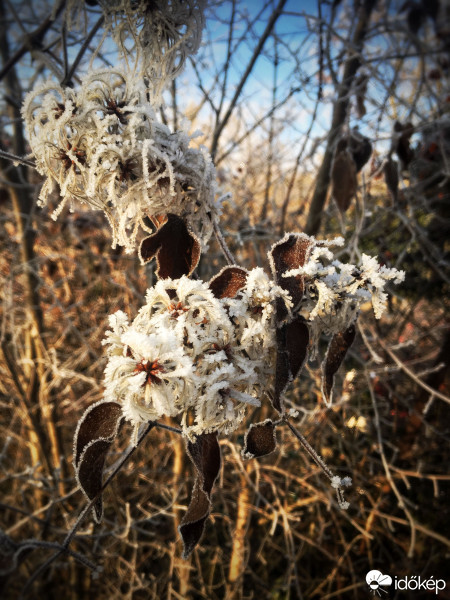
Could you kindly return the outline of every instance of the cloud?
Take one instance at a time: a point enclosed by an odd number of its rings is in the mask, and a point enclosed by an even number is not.
[[[368,585],[375,581],[382,586],[387,586],[392,584],[392,578],[388,575],[383,575],[380,571],[376,570],[371,570],[373,571],[368,572],[366,576],[366,581]]]

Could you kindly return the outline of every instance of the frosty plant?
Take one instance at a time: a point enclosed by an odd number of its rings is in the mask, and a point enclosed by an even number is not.
[[[190,504],[180,526],[185,556],[190,554],[199,540],[210,511],[212,486],[220,470],[219,434],[233,432],[244,419],[248,406],[258,406],[269,397],[277,418],[250,424],[242,451],[244,459],[265,456],[276,449],[275,428],[285,422],[329,478],[341,508],[349,508],[343,496],[343,488],[351,483],[350,477],[341,478],[333,473],[291,423],[292,414],[284,408],[284,396],[323,333],[331,337],[322,367],[323,395],[327,404],[331,403],[334,377],[355,337],[355,324],[361,304],[371,301],[377,318],[385,308],[384,286],[388,280],[401,281],[404,273],[378,265],[375,259],[364,255],[360,266],[344,264],[334,258],[329,246],[343,244],[341,237],[333,242],[318,241],[303,234],[286,234],[269,252],[271,276],[259,268],[248,271],[236,266],[227,266],[208,282],[187,278],[193,267],[191,242],[188,234],[181,246],[177,232],[181,226],[179,217],[169,215],[166,223],[142,244],[141,255],[152,258],[157,247],[159,282],[147,291],[146,302],[132,322],[120,311],[110,317],[110,328],[104,341],[108,357],[105,373],[105,399],[89,408],[80,420],[75,437],[74,463],[81,489],[93,503],[96,521],[101,519],[102,469],[106,453],[116,436],[122,419],[130,422],[134,427],[133,442],[137,444],[139,425],[147,423],[155,425],[161,417],[173,417],[178,420],[197,474]],[[161,251],[166,247],[176,247],[177,257]]]
[[[57,189],[62,199],[53,214],[55,219],[67,203],[72,208],[78,200],[95,209],[103,210],[111,226],[113,234],[113,248],[118,244],[124,246],[129,253],[134,251],[139,228],[149,231],[146,218],[157,219],[161,215],[169,213],[180,215],[204,243],[209,238],[219,211],[219,204],[215,199],[215,171],[210,157],[204,147],[196,148],[191,146],[192,137],[184,130],[173,132],[156,117],[157,107],[147,100],[148,90],[140,74],[116,69],[95,70],[85,78],[77,91],[48,81],[29,94],[24,103],[23,114],[37,169],[46,179],[39,196],[40,205],[46,205],[52,192]]]
[[[197,475],[190,502],[179,529],[187,557],[198,543],[211,508],[211,493],[221,465],[219,435],[234,432],[245,419],[249,408],[271,402],[274,418],[249,424],[242,451],[243,459],[259,458],[276,450],[276,428],[285,424],[329,478],[341,509],[349,508],[342,491],[352,480],[335,475],[292,424],[295,414],[285,408],[285,396],[307,359],[315,355],[320,337],[329,337],[328,349],[321,366],[324,403],[331,405],[334,377],[355,337],[355,324],[362,304],[370,302],[378,319],[386,305],[385,283],[402,281],[403,273],[379,265],[375,258],[363,255],[360,265],[343,264],[334,257],[331,247],[343,245],[345,240],[321,241],[300,233],[288,233],[269,250],[270,274],[259,268],[249,271],[236,265],[218,229],[220,209],[212,160],[204,147],[195,148],[186,126],[175,132],[158,119],[164,87],[180,72],[187,57],[198,49],[201,37],[204,4],[201,0],[99,1],[104,14],[105,36],[111,32],[123,64],[112,69],[92,69],[75,88],[50,79],[27,95],[22,111],[36,167],[45,179],[38,201],[45,206],[57,190],[61,201],[52,215],[56,218],[66,204],[71,208],[80,202],[105,214],[112,228],[112,246],[123,245],[129,253],[138,250],[142,264],[155,259],[158,283],[147,291],[145,303],[133,318],[120,311],[110,316],[104,343],[107,358],[104,399],[90,407],[81,418],[75,433],[74,465],[80,487],[88,499],[97,522],[102,518],[102,491],[110,480],[102,481],[105,458],[124,420],[132,424],[132,447],[136,447],[154,426],[165,426],[158,420],[169,417],[177,421],[178,428],[168,427],[183,436]],[[229,264],[208,282],[191,278],[213,230],[216,234]],[[67,3],[66,22],[76,21],[79,4],[72,0]]]

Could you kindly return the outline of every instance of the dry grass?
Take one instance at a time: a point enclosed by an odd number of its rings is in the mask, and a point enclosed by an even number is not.
[[[393,299],[388,316],[379,323],[363,314],[359,335],[345,364],[350,376],[340,371],[341,396],[333,410],[325,410],[320,399],[317,364],[307,368],[290,395],[290,403],[300,411],[298,427],[338,475],[352,475],[353,485],[347,495],[351,505],[347,513],[340,510],[326,479],[310,461],[288,429],[278,429],[279,451],[265,458],[243,463],[240,454],[244,430],[221,442],[224,469],[213,495],[213,512],[201,544],[188,561],[182,561],[177,527],[188,503],[194,475],[179,436],[162,429],[152,431],[104,493],[105,515],[102,525],[94,526],[89,516],[81,525],[67,551],[45,564],[61,546],[86,502],[76,488],[72,466],[72,441],[76,423],[86,407],[101,398],[104,361],[101,344],[108,314],[119,309],[135,314],[154,275],[140,266],[136,259],[110,250],[108,230],[101,219],[85,212],[67,216],[55,224],[45,214],[37,214],[36,264],[41,283],[40,296],[44,317],[43,359],[45,382],[41,382],[39,402],[55,426],[61,457],[57,466],[42,411],[27,402],[37,369],[27,361],[29,334],[20,261],[12,214],[7,203],[2,205],[0,276],[2,293],[1,315],[0,404],[1,530],[22,547],[17,565],[4,585],[4,599],[26,598],[169,599],[313,598],[328,599],[368,598],[365,575],[373,567],[393,575],[444,578],[449,547],[448,459],[449,403],[429,393],[429,386],[444,397],[448,390],[448,364],[442,368],[442,343],[448,336],[448,308],[444,299]],[[240,245],[230,236],[231,246],[245,267],[263,263],[272,233],[258,237],[254,232]],[[214,244],[199,273],[206,279],[223,263]],[[129,430],[125,425],[107,463],[110,469],[127,449]],[[267,404],[247,420],[256,421],[271,415]],[[416,591],[414,599],[429,597]]]

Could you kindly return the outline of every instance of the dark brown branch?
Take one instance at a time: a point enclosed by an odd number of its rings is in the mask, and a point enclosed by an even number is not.
[[[89,48],[90,43],[99,29],[102,25],[104,21],[103,14],[98,20],[90,32],[79,51],[72,65],[64,79],[61,83],[63,85],[69,85],[73,77],[75,72],[85,53]]]
[[[28,52],[41,48],[43,38],[63,9],[65,5],[65,0],[61,0],[60,4],[54,14],[49,15],[37,28],[26,36],[22,45],[12,56],[7,59],[3,58],[4,64],[3,68],[0,71],[0,81],[4,78],[22,57]],[[6,25],[6,16],[3,5],[1,1],[0,15],[4,28]],[[4,34],[2,34],[2,38],[4,38]]]
[[[214,160],[217,149],[220,136],[224,128],[227,124],[236,105],[245,84],[262,50],[267,39],[271,33],[278,18],[281,14],[287,0],[280,0],[276,8],[273,12],[261,37],[254,51],[251,59],[237,87],[234,95],[223,118],[217,124],[213,136],[211,147],[211,154]]]
[[[269,204],[270,190],[272,182],[273,154],[273,143],[275,135],[274,131],[275,123],[274,113],[272,112],[269,124],[269,137],[268,141],[269,151],[267,159],[267,163],[266,178],[263,203],[260,215],[260,221],[264,221],[266,218]],[[273,36],[274,42],[273,78],[272,93],[272,106],[276,105],[278,82],[278,74],[279,60],[277,40],[275,33],[275,27]]]
[[[323,210],[327,197],[331,175],[331,168],[336,141],[345,122],[350,102],[350,90],[355,77],[361,64],[361,54],[372,11],[377,0],[365,0],[361,6],[357,25],[351,41],[348,56],[344,66],[342,81],[339,87],[337,100],[334,106],[330,131],[323,161],[317,176],[316,185],[309,211],[305,232],[309,235],[316,235],[320,227]]]

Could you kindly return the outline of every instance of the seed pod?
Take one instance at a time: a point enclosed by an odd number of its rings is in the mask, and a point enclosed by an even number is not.
[[[413,158],[414,153],[410,146],[410,139],[414,132],[414,126],[409,122],[403,125],[397,120],[394,125],[394,130],[392,138],[392,150],[395,151],[401,162],[402,169],[406,169]]]
[[[364,117],[366,113],[365,103],[365,99],[369,78],[367,74],[364,73],[359,75],[356,81],[356,102],[357,114],[360,119]]]

